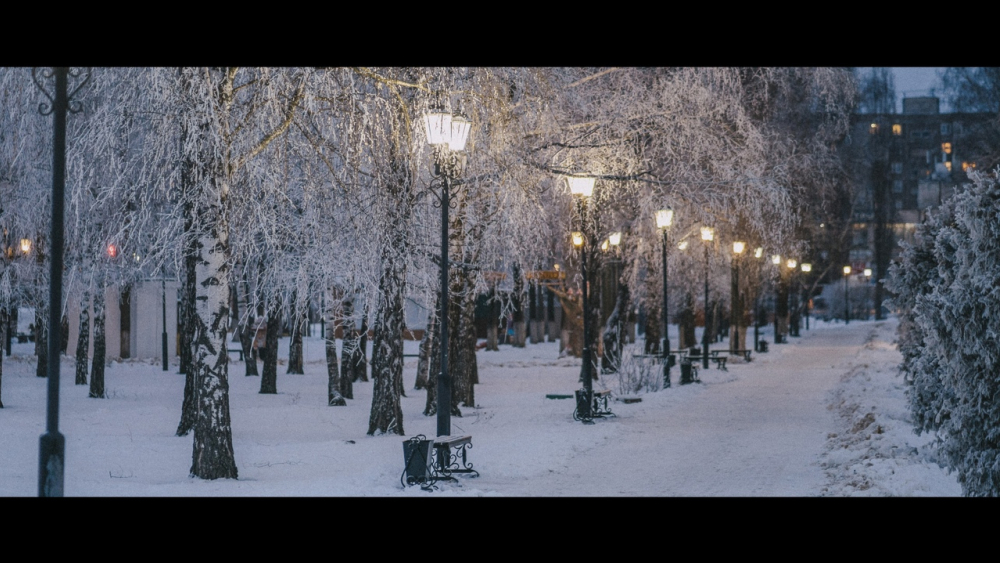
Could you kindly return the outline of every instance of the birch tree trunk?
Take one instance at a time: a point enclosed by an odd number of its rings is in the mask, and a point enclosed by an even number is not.
[[[293,293],[291,301],[292,310],[290,314],[290,325],[291,329],[288,367],[286,371],[287,374],[304,374],[303,357],[303,328],[308,322],[304,310],[304,306],[302,302],[304,298],[302,290],[296,289]],[[299,275],[302,276],[303,272],[300,271]]]
[[[439,330],[437,324],[437,316],[435,312],[429,312],[424,334],[419,347],[417,375],[414,389],[418,390],[422,389],[426,389],[429,381],[429,372],[431,365],[431,361],[430,357],[432,345],[432,341],[436,338],[436,332]],[[435,311],[440,308],[437,302],[435,304]]]
[[[281,307],[280,298],[274,297],[268,305],[265,344],[265,349],[259,394],[277,394],[276,384],[278,349],[278,344],[281,325]]]
[[[48,355],[47,348],[47,343],[48,329],[46,321],[48,314],[46,306],[36,307],[35,320],[35,351],[37,359],[36,366],[36,377],[47,377],[47,359]]]
[[[105,398],[105,382],[106,346],[105,315],[105,285],[103,276],[99,273],[93,297],[93,307],[94,317],[93,321],[94,339],[94,344],[90,382],[89,398]]]
[[[89,314],[90,300],[90,295],[88,291],[84,291],[80,304],[79,327],[79,333],[75,356],[75,384],[80,385],[86,385],[88,382],[88,368],[87,364],[88,358],[90,335],[90,318]]]
[[[326,300],[327,308],[324,312],[327,325],[325,333],[325,347],[328,377],[328,406],[346,406],[346,401],[341,391],[341,374],[337,357],[336,342],[337,314],[331,294]]]
[[[354,310],[354,297],[344,300],[342,307],[342,328],[341,385],[340,392],[347,399],[353,399],[353,383],[358,377],[358,367],[360,359],[358,355],[359,335],[355,327]]]

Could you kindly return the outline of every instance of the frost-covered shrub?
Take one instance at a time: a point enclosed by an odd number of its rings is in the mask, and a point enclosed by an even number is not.
[[[968,189],[956,195],[929,224],[923,241],[911,248],[897,268],[892,286],[901,306],[911,306],[910,320],[918,328],[901,344],[904,351],[904,370],[914,383],[911,405],[914,409],[915,423],[921,428],[938,430],[939,449],[945,464],[956,472],[966,496],[1000,496],[1000,404],[996,400],[1000,394],[1000,234],[1000,187],[994,178],[979,175]]]
[[[938,363],[936,349],[928,348],[922,324],[915,319],[918,301],[925,299],[936,289],[938,280],[937,261],[934,254],[935,240],[941,225],[952,220],[952,210],[950,202],[946,202],[918,227],[912,244],[904,243],[900,258],[890,267],[885,286],[893,293],[892,304],[899,314],[898,343],[903,359],[900,369],[908,385],[907,397],[914,428],[918,435],[924,432],[935,432],[939,441],[947,432],[953,395],[951,387],[943,385],[941,367]]]

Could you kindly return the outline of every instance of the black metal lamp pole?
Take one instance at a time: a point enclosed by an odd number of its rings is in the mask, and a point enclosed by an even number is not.
[[[448,370],[448,316],[449,302],[448,285],[449,263],[448,253],[449,247],[448,234],[450,199],[453,180],[459,176],[465,165],[463,152],[472,124],[460,109],[454,114],[448,111],[440,93],[425,115],[428,143],[433,146],[434,176],[442,179],[442,188],[439,200],[441,207],[441,257],[440,270],[441,294],[439,315],[440,331],[440,371],[436,383],[437,436],[451,436],[451,379]]]
[[[702,238],[704,242],[704,269],[705,317],[704,321],[705,329],[703,332],[703,348],[702,359],[703,369],[708,369],[709,365],[709,285],[708,277],[709,265],[709,244],[713,239],[713,234],[711,229],[707,227],[702,227]]]
[[[438,376],[436,388],[437,416],[437,436],[450,436],[451,383],[448,371],[448,304],[449,298],[448,289],[449,251],[448,237],[450,178],[446,168],[443,175],[443,185],[441,197],[441,267],[440,271],[441,295],[439,315],[440,335],[440,358],[441,370]],[[440,167],[436,162],[436,172],[441,172]],[[440,151],[436,150],[435,154],[436,158]]]
[[[663,327],[663,340],[664,344],[662,348],[663,360],[663,387],[668,389],[671,385],[670,378],[670,356],[668,298],[668,252],[669,238],[668,233],[673,217],[673,209],[663,209],[656,212],[656,227],[662,229],[663,234],[662,249],[663,283],[663,303],[662,307]]]
[[[591,332],[592,314],[590,303],[590,282],[588,258],[591,247],[591,238],[587,228],[587,213],[588,209],[586,197],[577,197],[583,243],[580,247],[581,253],[582,285],[582,302],[583,340],[581,377],[583,385],[583,400],[579,401],[577,407],[579,417],[584,424],[593,424],[592,406],[593,396],[593,367],[591,343],[592,336]]]
[[[66,150],[66,113],[80,111],[79,107],[71,107],[70,102],[73,96],[90,78],[89,71],[85,72],[84,77],[71,93],[67,93],[69,76],[78,77],[82,74],[64,67],[57,67],[51,70],[32,70],[32,80],[52,104],[41,103],[39,109],[42,115],[53,114],[53,182],[49,308],[49,332],[47,356],[47,405],[46,432],[40,439],[39,476],[39,497],[63,497],[65,439],[58,429],[59,389],[61,339],[56,336],[61,325],[64,234],[64,209]],[[41,82],[54,76],[54,96],[50,95]]]
[[[845,305],[845,324],[849,324],[850,311],[849,306],[849,292],[848,279],[851,272],[851,266],[846,266],[843,268],[844,274]]]
[[[669,340],[668,287],[668,228],[664,227],[663,232],[662,258],[663,272],[663,339],[664,343],[663,350],[663,387],[668,389],[671,385],[670,376],[670,344]]]

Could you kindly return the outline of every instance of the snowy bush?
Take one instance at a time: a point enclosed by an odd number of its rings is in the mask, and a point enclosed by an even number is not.
[[[906,319],[914,327],[900,345],[904,350],[904,370],[913,383],[910,402],[918,428],[938,431],[940,453],[945,464],[957,473],[965,496],[997,496],[1000,492],[1000,407],[995,400],[1000,391],[1000,377],[996,371],[1000,360],[1000,248],[1000,186],[993,177],[978,175],[968,189],[959,193],[924,227],[921,240],[904,253],[904,257],[891,276],[899,305],[910,309]]]

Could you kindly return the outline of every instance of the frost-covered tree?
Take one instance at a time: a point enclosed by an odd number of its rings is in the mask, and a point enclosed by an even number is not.
[[[1000,346],[995,336],[1000,333],[1000,292],[995,281],[1000,275],[1000,187],[994,174],[974,174],[972,185],[956,194],[924,229],[922,235],[933,238],[933,243],[925,239],[907,250],[892,280],[903,305],[913,306],[906,318],[917,326],[912,340],[904,340],[904,369],[914,382],[910,401],[917,427],[938,431],[939,450],[944,464],[957,473],[964,494],[968,496],[1000,496],[1000,411],[994,399],[1000,391],[997,366],[1000,361]]]

